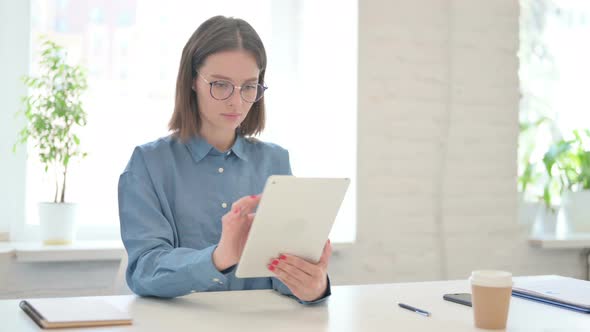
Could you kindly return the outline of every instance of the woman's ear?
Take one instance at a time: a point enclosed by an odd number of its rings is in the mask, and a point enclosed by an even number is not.
[[[192,87],[191,85],[192,90],[196,92],[196,78],[192,80]]]

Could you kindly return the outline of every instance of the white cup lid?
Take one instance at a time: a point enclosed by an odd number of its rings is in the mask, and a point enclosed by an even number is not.
[[[510,272],[494,270],[478,270],[472,272],[470,279],[471,284],[480,286],[489,287],[512,287],[513,284],[512,279],[512,275]]]

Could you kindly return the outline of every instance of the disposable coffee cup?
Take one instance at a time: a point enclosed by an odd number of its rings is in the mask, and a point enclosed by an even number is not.
[[[469,278],[472,292],[472,303],[474,319],[474,323],[477,328],[490,329],[504,329],[506,326],[508,315],[512,289],[512,275],[510,272],[489,270],[472,271],[471,277]]]

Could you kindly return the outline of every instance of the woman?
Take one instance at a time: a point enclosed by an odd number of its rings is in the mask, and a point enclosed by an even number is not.
[[[175,109],[169,124],[172,135],[137,147],[119,181],[119,210],[122,238],[128,254],[127,283],[134,292],[143,296],[177,297],[191,292],[258,289],[274,289],[303,303],[315,303],[330,295],[327,267],[331,252],[329,240],[318,264],[285,253],[270,261],[268,267],[276,277],[236,279],[234,272],[244,246],[260,196],[267,177],[274,174],[291,174],[288,151],[276,145],[250,138],[263,130],[265,119],[264,103],[266,55],[262,42],[253,28],[243,20],[218,16],[205,21],[192,35],[183,49],[176,87]]]

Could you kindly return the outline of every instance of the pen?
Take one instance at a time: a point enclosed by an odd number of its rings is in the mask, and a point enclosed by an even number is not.
[[[409,310],[428,317],[430,316],[430,312],[414,307],[403,303],[400,303],[398,302],[399,307]]]

